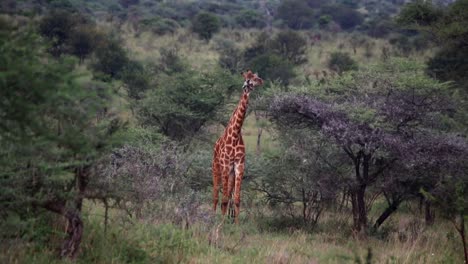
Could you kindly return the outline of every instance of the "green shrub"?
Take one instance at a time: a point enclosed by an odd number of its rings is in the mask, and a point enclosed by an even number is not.
[[[244,10],[237,15],[235,17],[236,24],[242,27],[247,28],[262,28],[266,26],[265,19],[265,17],[261,14],[255,11],[251,10]]]
[[[305,39],[298,33],[294,31],[280,31],[275,37],[269,44],[269,48],[275,53],[281,56],[287,60],[291,63],[296,65],[304,63],[307,61],[306,55],[307,43]]]
[[[328,67],[333,70],[337,71],[338,73],[342,73],[346,71],[357,70],[358,68],[357,62],[353,59],[351,57],[348,53],[344,52],[333,52],[330,57],[328,61]]]
[[[361,24],[365,20],[362,14],[357,11],[351,8],[341,5],[330,5],[324,6],[321,10],[321,15],[330,15],[334,21],[338,23],[342,29],[346,30],[350,30]]]
[[[142,124],[154,128],[172,139],[179,140],[190,138],[197,133],[206,122],[214,117],[216,112],[230,93],[230,88],[232,88],[236,82],[231,75],[219,70],[209,74],[201,74],[187,70],[179,73],[175,73],[170,76],[161,76],[159,81],[161,86],[157,89],[149,90],[145,98],[139,106],[139,117]]]
[[[187,67],[182,60],[175,49],[166,48],[162,48],[160,51],[161,58],[158,67],[161,71],[169,75],[170,75],[183,72]]]
[[[140,62],[136,61],[129,61],[124,67],[118,76],[126,85],[127,92],[129,97],[135,99],[141,99],[144,93],[149,87],[149,74],[145,68]]]
[[[267,80],[278,81],[284,85],[288,85],[291,79],[295,77],[295,74],[293,70],[293,65],[278,55],[270,53],[267,53],[254,58],[249,64],[250,66],[249,68],[253,69],[258,72],[261,77]]]
[[[178,22],[172,19],[156,17],[157,18],[147,19],[141,20],[140,22],[144,29],[149,30],[158,35],[161,35],[168,34],[176,32],[179,27],[180,29],[180,26]]]
[[[308,6],[304,1],[298,0],[288,0],[286,1],[282,1],[281,5],[278,8],[276,16],[277,19],[281,19],[289,28],[294,29],[307,29],[312,27],[315,22],[313,9]]]
[[[321,15],[319,18],[318,22],[320,26],[321,27],[325,27],[330,24],[331,20],[332,22],[332,17],[329,15]]]
[[[108,75],[113,78],[117,77],[124,69],[129,62],[129,59],[126,52],[117,40],[111,39],[104,43],[104,44],[97,48],[95,55],[96,59],[92,66],[94,70],[102,73]]]
[[[209,40],[212,38],[213,34],[219,31],[221,26],[219,18],[215,15],[210,13],[203,12],[198,14],[195,18],[192,23],[192,28],[193,32],[197,33],[202,39]]]

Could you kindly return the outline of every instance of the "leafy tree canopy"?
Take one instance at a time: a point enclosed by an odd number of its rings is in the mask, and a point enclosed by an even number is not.
[[[202,12],[201,11],[194,19],[192,23],[192,30],[199,35],[202,39],[209,40],[210,40],[214,33],[218,32],[220,28],[220,22],[219,18],[215,15],[210,13]]]
[[[416,1],[405,5],[396,20],[403,27],[417,30],[421,32],[428,33],[432,38],[441,48],[428,63],[428,72],[436,78],[446,81],[450,80],[454,81],[461,87],[467,87],[467,81],[466,72],[468,65],[467,57],[468,53],[468,26],[468,0],[459,0],[446,7],[435,6],[431,1]]]

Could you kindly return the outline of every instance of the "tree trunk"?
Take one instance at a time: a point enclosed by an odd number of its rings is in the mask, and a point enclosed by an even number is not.
[[[301,193],[302,191],[302,195],[303,211],[303,221],[306,226],[307,222],[307,202],[304,188],[302,188]]]
[[[365,195],[366,187],[368,187],[364,184],[361,184],[360,186],[355,189],[351,195],[352,197],[353,216],[354,226],[355,231],[361,232],[365,231],[365,230],[367,226],[367,213],[365,199]]]
[[[357,202],[359,214],[359,226],[360,226],[359,230],[365,230],[365,229],[367,226],[367,213],[365,199],[365,195],[366,185],[362,184],[358,190],[357,195]]]
[[[459,218],[460,216],[460,227],[457,226],[457,220],[455,215],[455,218],[453,220],[453,225],[460,235],[462,242],[464,252],[464,256],[465,260],[464,263],[468,263],[468,254],[466,242],[465,228],[464,217],[463,213],[460,213]]]
[[[75,186],[77,193],[74,200],[69,203],[65,200],[57,199],[59,200],[50,200],[41,205],[48,210],[61,215],[67,219],[67,223],[66,232],[67,236],[62,244],[60,254],[61,257],[68,258],[74,260],[78,254],[83,232],[83,223],[81,219],[81,212],[85,191],[88,182],[89,172],[89,166],[86,166],[75,169]]]
[[[347,204],[348,189],[346,188],[345,188],[342,193],[342,198],[338,206],[338,211],[340,212],[344,209]]]
[[[76,210],[68,210],[65,215],[68,221],[66,230],[67,236],[65,240],[62,245],[60,256],[65,257],[72,259],[76,258],[78,254],[83,232],[83,223],[80,216],[80,212]]]
[[[74,260],[77,256],[79,248],[81,241],[83,230],[83,223],[81,219],[80,213],[79,209],[67,208],[67,204],[65,200],[51,200],[42,205],[42,206],[48,210],[55,213],[59,214],[63,216],[67,219],[67,224],[66,231],[67,237],[62,244],[60,254],[61,257],[66,257]]]
[[[359,228],[358,221],[359,223],[359,217],[357,201],[357,196],[355,191],[350,191],[350,195],[352,207],[353,221],[353,225],[355,230],[358,230]]]
[[[109,205],[106,197],[105,199],[104,197],[103,202],[105,207],[104,224],[104,233],[106,236],[107,232],[108,220],[108,215]]]
[[[261,128],[260,126],[258,129],[257,139],[256,150],[256,154],[259,155],[260,155],[261,151],[261,138],[263,130],[262,126]],[[258,114],[256,110],[254,113],[254,114],[257,126],[258,124],[259,126],[259,119],[260,119]]]
[[[259,155],[260,155],[261,151],[261,138],[263,130],[261,127],[259,128],[258,129],[257,141],[256,150],[256,154]]]
[[[425,204],[425,219],[426,225],[432,225],[434,222],[435,218],[435,214],[433,210],[431,208],[431,202],[426,199]]]
[[[465,227],[464,218],[463,214],[460,215],[461,220],[461,224],[460,233],[463,245],[465,261],[465,263],[468,263],[468,255],[466,243],[465,231]]]
[[[373,228],[378,229],[389,216],[396,211],[398,207],[401,202],[398,199],[397,201],[393,201],[385,210],[379,217],[376,221]]]

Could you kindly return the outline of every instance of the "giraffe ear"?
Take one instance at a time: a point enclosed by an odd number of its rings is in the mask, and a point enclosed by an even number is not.
[[[254,78],[254,75],[251,70],[247,70],[249,71],[242,73],[243,76],[245,80],[250,80]]]

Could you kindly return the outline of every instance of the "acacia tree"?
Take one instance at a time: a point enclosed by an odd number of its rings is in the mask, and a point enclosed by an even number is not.
[[[220,23],[219,18],[215,15],[210,13],[202,12],[201,11],[194,19],[192,23],[192,30],[200,36],[200,38],[205,39],[203,40],[209,41],[213,35],[215,33],[219,31],[220,29]]]
[[[48,52],[57,57],[63,54],[73,54],[80,58],[81,62],[89,55],[93,52],[98,43],[103,37],[96,29],[96,26],[87,18],[76,13],[62,10],[54,10],[44,17],[43,17],[39,23],[39,32],[50,41],[51,45]]]
[[[16,216],[22,219],[32,219],[45,210],[59,214],[67,220],[66,237],[62,245],[60,256],[74,259],[78,254],[84,226],[81,217],[81,209],[91,173],[91,166],[110,144],[110,140],[119,126],[119,122],[103,122],[101,116],[107,116],[106,101],[109,97],[106,86],[87,83],[79,85],[73,72],[74,60],[64,60],[56,61],[44,52],[44,44],[32,32],[23,29],[18,31],[0,32],[0,59],[2,70],[0,86],[0,117],[2,121],[0,128],[0,143],[3,147],[0,151],[0,213],[0,217]]]
[[[147,90],[145,98],[141,100],[137,108],[139,114],[138,118],[143,126],[153,128],[172,139],[181,141],[182,140],[191,139],[209,120],[214,120],[215,114],[221,107],[223,102],[231,93],[233,88],[237,86],[233,76],[226,72],[222,71],[215,71],[214,73],[202,74],[196,73],[190,70],[185,70],[179,73],[176,73],[170,76],[161,75],[159,79],[160,83],[157,89]]]
[[[285,127],[281,127],[280,134],[281,145],[284,152],[276,156],[265,159],[266,164],[262,164],[262,169],[256,172],[256,179],[254,189],[264,193],[267,201],[273,208],[277,208],[281,205],[284,205],[292,216],[296,217],[295,204],[301,204],[301,210],[300,215],[305,226],[315,227],[325,207],[337,198],[339,190],[342,189],[341,175],[346,168],[339,165],[344,162],[334,147],[328,146],[328,142],[318,133],[307,128],[292,130]]]
[[[299,125],[317,129],[346,154],[353,169],[353,176],[348,186],[351,198],[354,227],[356,231],[365,231],[368,225],[368,215],[369,205],[365,202],[370,187],[375,187],[377,182],[386,183],[384,187],[399,186],[406,180],[399,175],[408,176],[404,174],[395,174],[393,168],[397,166],[405,166],[409,171],[415,163],[423,166],[426,159],[438,159],[440,155],[448,154],[440,149],[450,149],[447,145],[455,149],[457,145],[428,144],[428,142],[435,142],[444,135],[438,135],[434,128],[440,127],[441,117],[444,113],[453,109],[446,93],[446,87],[424,76],[420,66],[406,62],[394,62],[353,73],[337,80],[326,89],[326,94],[319,95],[323,100],[314,99],[311,95],[289,94],[278,96],[273,100],[270,109],[272,120],[279,124],[293,126]],[[389,207],[395,207],[406,197],[387,191],[387,195],[396,195],[394,201],[389,203]],[[377,227],[395,210],[391,209],[385,211],[376,224]],[[395,180],[391,180],[384,172],[392,172]],[[417,178],[406,178],[412,183],[417,184]]]

